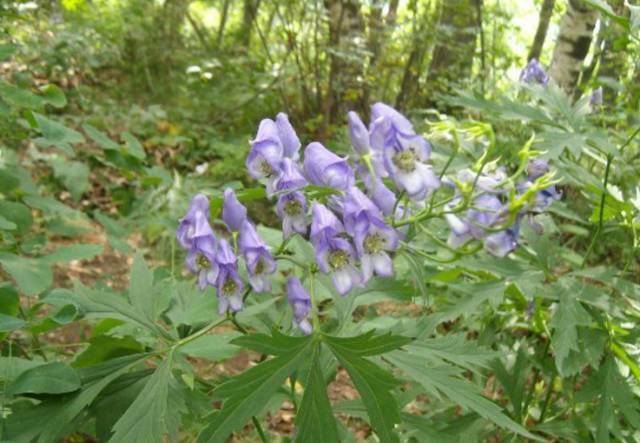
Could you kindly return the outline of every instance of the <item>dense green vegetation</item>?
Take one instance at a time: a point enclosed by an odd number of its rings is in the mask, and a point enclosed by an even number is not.
[[[0,442],[64,442],[394,441],[640,441],[640,46],[640,5],[620,0],[323,0],[15,0],[0,5]]]

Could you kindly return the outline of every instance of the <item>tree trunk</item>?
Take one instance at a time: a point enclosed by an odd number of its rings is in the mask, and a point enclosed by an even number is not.
[[[549,74],[562,89],[571,94],[576,86],[584,59],[588,53],[591,45],[593,32],[598,16],[596,11],[588,7],[583,0],[568,0],[567,10],[561,21],[560,29],[553,55]]]
[[[533,42],[528,55],[528,60],[534,59],[539,59],[543,48],[555,4],[555,0],[544,0],[540,10],[538,26],[536,32]]]
[[[221,14],[218,29],[216,41],[216,48],[218,49],[221,47],[224,35],[224,31],[226,26],[228,16],[228,12],[230,4],[230,0],[223,0],[223,2]]]
[[[242,27],[240,31],[240,41],[241,45],[247,48],[250,46],[252,32],[254,19],[257,17],[258,10],[260,5],[260,0],[244,0],[243,7]]]
[[[475,49],[477,28],[477,18],[475,17],[473,0],[443,0],[441,5],[442,11],[436,33],[438,37],[438,42],[432,53],[432,58],[427,77],[427,85],[426,90],[430,92],[427,101],[427,106],[434,106],[437,94],[449,94],[458,84],[463,83],[470,77]]]
[[[351,110],[367,115],[367,109],[363,89],[364,74],[363,51],[359,43],[363,41],[364,29],[364,22],[360,12],[360,5],[359,0],[325,0],[325,6],[329,15],[329,47],[332,51],[330,55],[330,62],[329,85],[325,102],[325,123],[334,123],[345,120],[345,113]]]
[[[603,100],[606,105],[610,106],[614,104],[622,86],[622,80],[628,72],[629,68],[629,56],[628,47],[630,42],[624,29],[619,25],[609,19],[606,23],[602,23],[602,31],[601,29],[603,43],[600,58],[598,74],[598,79],[602,79],[603,89]],[[615,14],[620,15],[625,15],[624,0],[613,0],[609,2]]]

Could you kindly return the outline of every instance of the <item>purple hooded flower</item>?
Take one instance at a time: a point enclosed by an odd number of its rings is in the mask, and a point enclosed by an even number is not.
[[[246,165],[251,176],[256,179],[263,179],[261,178],[274,179],[280,173],[280,163],[284,155],[284,149],[279,134],[278,127],[274,121],[270,119],[263,119],[260,124],[256,137],[251,143],[251,149],[246,160]]]
[[[276,190],[279,191],[301,188],[307,185],[307,181],[302,174],[297,164],[289,158],[285,158],[281,164],[281,173],[276,185]]]
[[[222,218],[223,220],[230,230],[235,232],[239,231],[243,224],[247,218],[247,209],[238,200],[233,190],[227,187],[224,192],[224,197],[222,211]]]
[[[480,240],[487,236],[485,228],[491,228],[499,222],[504,217],[503,212],[503,204],[495,195],[487,194],[482,194],[475,199],[471,209],[467,210],[466,214],[461,217],[455,214],[446,214],[445,218],[451,230],[447,245],[455,249],[463,245],[472,239]],[[447,209],[451,209],[460,203],[461,199],[456,199],[449,204]]]
[[[307,204],[306,199],[302,193],[298,191],[279,196],[277,204],[277,213],[283,224],[283,238],[288,239],[295,232],[301,235],[305,235],[307,231]]]
[[[309,320],[309,316],[311,309],[311,300],[310,296],[297,277],[290,277],[287,282],[287,288],[288,302],[292,309],[294,314],[293,322],[306,336],[312,333],[312,326]]]
[[[317,142],[313,142],[308,145],[305,150],[304,163],[304,170],[306,175],[310,182],[316,185],[324,186],[334,188],[341,190],[345,190],[354,184],[355,180],[353,171],[349,165],[346,159],[341,158],[328,150],[321,144]]]
[[[593,89],[590,99],[590,105],[593,107],[598,107],[602,105],[603,103],[603,89],[604,88],[600,87],[594,90]]]
[[[550,171],[550,167],[546,161],[541,159],[534,159],[530,160],[527,166],[527,172],[529,180],[533,181],[540,177],[546,174]]]
[[[224,239],[220,239],[215,259],[219,269],[216,286],[219,303],[218,311],[221,316],[229,309],[233,312],[239,312],[242,308],[243,302],[242,297],[243,283],[238,274],[237,259],[230,244]]]
[[[486,251],[495,256],[500,257],[504,257],[514,250],[518,246],[518,241],[520,226],[521,214],[516,219],[514,225],[503,231],[491,234],[484,241],[484,247]]]
[[[404,116],[394,109],[382,103],[375,103],[372,108],[371,136],[370,141],[373,149],[382,153],[385,168],[399,189],[405,190],[411,199],[415,201],[423,200],[441,185],[439,179],[430,166],[426,164],[431,154],[431,145],[422,137],[416,134],[411,123]]]
[[[366,155],[370,153],[369,132],[357,113],[350,111],[348,115],[349,134],[352,146],[359,155]]]
[[[344,200],[344,211],[343,218],[347,232],[354,238],[357,254],[360,259],[362,266],[364,282],[368,281],[374,273],[380,276],[388,277],[393,275],[393,263],[388,253],[398,248],[399,236],[395,230],[384,223],[382,213],[358,188],[352,186],[346,194]]]
[[[216,248],[216,238],[204,214],[198,211],[194,217],[193,230],[189,252],[186,259],[186,265],[189,270],[197,275],[198,279],[198,286],[200,290],[204,290],[207,285],[215,286],[219,271],[217,263],[215,262]]]
[[[529,62],[521,72],[520,77],[520,81],[526,83],[537,83],[542,85],[546,85],[549,81],[549,77],[544,69],[537,59],[532,58]]]
[[[331,274],[334,285],[341,295],[345,295],[356,286],[361,285],[361,276],[355,267],[355,254],[350,242],[344,236],[344,227],[334,214],[322,204],[315,203],[312,210],[311,240],[316,251],[316,259],[321,271],[325,273]]]
[[[299,151],[301,144],[299,139],[293,127],[289,121],[287,114],[280,112],[276,117],[276,123],[280,140],[283,147],[283,152],[284,156],[293,160],[297,161],[299,157]]]
[[[209,202],[207,198],[204,194],[197,194],[192,200],[186,216],[182,219],[176,232],[176,236],[181,246],[188,249],[192,244],[192,240],[195,230],[196,219],[199,214],[203,216],[206,222],[209,218],[210,213],[209,210]]]
[[[267,246],[259,236],[254,226],[248,221],[245,220],[240,230],[239,241],[239,249],[245,260],[249,277],[250,284],[255,292],[260,293],[269,292],[271,289],[271,283],[267,275],[275,273],[276,267],[276,263]]]

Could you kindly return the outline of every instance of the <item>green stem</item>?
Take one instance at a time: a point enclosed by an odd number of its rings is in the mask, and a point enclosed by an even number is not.
[[[228,320],[227,318],[224,318],[212,323],[205,327],[175,343],[170,349],[174,350],[186,344],[189,343],[206,334],[213,329],[218,326],[219,326]]]
[[[607,157],[604,180],[603,181],[603,188],[600,203],[598,226],[595,232],[589,247],[584,257],[581,268],[584,268],[590,255],[601,232],[603,226],[604,220],[604,208],[606,200],[608,180],[609,180],[610,168],[613,159],[610,153]]]
[[[269,441],[266,436],[259,422],[255,416],[252,416],[252,421],[259,435],[262,442],[264,443],[268,443]]]

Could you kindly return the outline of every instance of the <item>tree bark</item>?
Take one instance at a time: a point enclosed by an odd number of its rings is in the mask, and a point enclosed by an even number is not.
[[[539,59],[543,48],[555,4],[555,0],[544,0],[540,10],[538,25],[534,39],[528,55],[528,60],[534,59]]]
[[[242,27],[240,31],[240,41],[241,45],[247,48],[250,46],[252,32],[254,19],[257,15],[260,4],[260,0],[244,0],[243,6]]]
[[[561,21],[560,29],[553,55],[549,74],[561,88],[570,94],[574,91],[579,77],[582,65],[591,45],[593,32],[598,16],[596,11],[588,7],[583,0],[568,0],[567,10]]]
[[[334,123],[344,120],[346,112],[353,110],[367,115],[367,109],[362,85],[364,80],[364,70],[363,53],[360,43],[364,34],[364,21],[360,13],[360,5],[359,0],[325,0],[325,6],[329,15],[329,46],[331,50],[330,59],[329,85],[325,102],[325,123]]]
[[[628,47],[630,42],[625,30],[622,27],[611,20],[607,20],[606,23],[602,23],[602,46],[599,63],[599,68],[597,73],[598,79],[602,79],[603,89],[603,100],[606,105],[610,106],[614,104],[619,92],[619,88],[614,85],[620,85],[622,80],[628,72],[630,59],[629,56]],[[625,15],[626,11],[623,0],[613,0],[609,2],[615,14],[620,15]]]
[[[218,49],[221,47],[224,35],[224,32],[226,25],[228,17],[228,12],[230,4],[230,0],[223,0],[223,2],[221,14],[218,29],[216,41],[216,48]]]
[[[427,89],[429,93],[427,100],[427,106],[435,106],[437,94],[449,94],[456,86],[464,82],[470,77],[475,49],[477,28],[477,20],[474,14],[469,12],[475,10],[471,0],[442,0],[442,11],[437,29],[438,42],[433,51],[432,58],[427,77]]]

